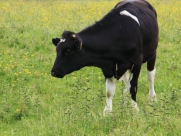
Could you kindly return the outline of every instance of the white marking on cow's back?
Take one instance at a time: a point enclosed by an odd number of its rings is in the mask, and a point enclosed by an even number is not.
[[[124,10],[120,12],[121,15],[125,15],[130,17],[134,20],[140,25],[138,18],[127,11],[125,10]]]

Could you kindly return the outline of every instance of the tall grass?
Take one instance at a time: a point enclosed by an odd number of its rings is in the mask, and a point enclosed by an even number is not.
[[[90,25],[107,13],[118,2],[117,0],[109,1],[77,1],[35,0],[28,1],[24,0],[10,1],[0,1],[0,98],[0,135],[5,136],[32,136],[71,135],[88,135],[92,136],[99,135],[103,136],[108,135],[120,136],[137,135],[164,135],[178,136],[181,132],[181,124],[180,120],[181,116],[181,75],[180,71],[181,67],[180,54],[181,35],[180,31],[181,27],[180,10],[181,2],[176,0],[150,0],[149,2],[153,4],[158,13],[158,19],[160,31],[160,39],[156,66],[157,70],[155,84],[155,89],[157,93],[158,103],[148,103],[147,95],[148,93],[148,85],[146,75],[146,67],[144,63],[139,80],[138,103],[140,109],[140,113],[134,113],[129,103],[124,104],[124,100],[131,98],[123,97],[122,92],[124,87],[122,83],[117,83],[116,93],[113,102],[113,115],[106,117],[102,117],[102,112],[105,105],[105,80],[100,69],[94,68],[84,68],[77,72],[71,74],[62,79],[57,79],[50,76],[50,71],[55,58],[55,49],[51,42],[52,37],[59,37],[63,30],[71,30],[77,32],[85,27]]]

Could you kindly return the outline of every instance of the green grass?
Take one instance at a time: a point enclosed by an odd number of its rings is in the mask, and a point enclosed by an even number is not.
[[[181,132],[181,81],[180,83],[181,75],[181,55],[180,53],[181,35],[180,31],[181,27],[180,10],[181,2],[175,0],[171,1],[167,0],[149,0],[155,7],[158,13],[158,19],[160,30],[160,38],[156,66],[155,90],[157,94],[158,103],[148,103],[148,84],[146,74],[146,64],[143,65],[139,80],[137,99],[140,110],[140,113],[135,113],[131,108],[129,103],[124,104],[124,100],[131,99],[122,97],[123,83],[116,82],[117,87],[115,96],[113,100],[113,112],[111,116],[103,117],[102,113],[105,105],[105,80],[100,69],[91,67],[82,69],[67,76],[61,79],[51,77],[50,72],[56,55],[54,46],[51,42],[52,37],[59,37],[63,30],[71,30],[76,32],[93,23],[107,13],[118,1],[61,1],[48,0],[44,1],[39,0],[25,1],[20,0],[16,1],[9,0],[0,2],[0,92],[0,136],[77,136],[98,136],[127,136],[132,135],[159,136],[178,136]]]

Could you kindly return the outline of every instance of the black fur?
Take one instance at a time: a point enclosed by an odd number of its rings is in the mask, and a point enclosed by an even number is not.
[[[106,15],[99,21],[94,24],[75,34],[75,33],[70,31],[66,31],[62,34],[62,38],[66,39],[66,41],[57,43],[58,39],[53,39],[53,43],[58,47],[56,60],[52,69],[52,76],[63,78],[65,75],[77,70],[86,66],[93,66],[101,68],[105,77],[108,78],[114,77],[118,79],[126,72],[129,68],[133,74],[133,77],[131,81],[131,85],[130,92],[133,100],[136,101],[137,83],[142,63],[147,62],[147,69],[151,72],[154,68],[156,57],[156,51],[158,43],[158,33],[157,14],[155,10],[147,1],[143,0],[138,0],[132,1],[126,0],[119,3]],[[140,25],[134,20],[130,16],[120,15],[120,13],[123,9],[127,11],[138,18]],[[82,49],[77,48],[82,44]],[[116,65],[118,65],[118,71],[116,71]]]

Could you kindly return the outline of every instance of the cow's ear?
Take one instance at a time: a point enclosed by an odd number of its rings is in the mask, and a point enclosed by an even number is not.
[[[74,33],[74,34],[71,35],[72,39],[74,39],[74,45],[77,49],[81,50],[82,46],[82,40],[79,36]]]
[[[72,35],[75,35],[75,33],[70,31],[64,31],[62,35],[62,37],[67,39],[71,38],[72,40]]]
[[[56,47],[59,42],[60,42],[60,38],[54,38],[53,37],[52,42]]]
[[[76,38],[75,38],[74,42],[74,46],[76,49],[79,48],[80,44],[81,44],[79,40]]]

